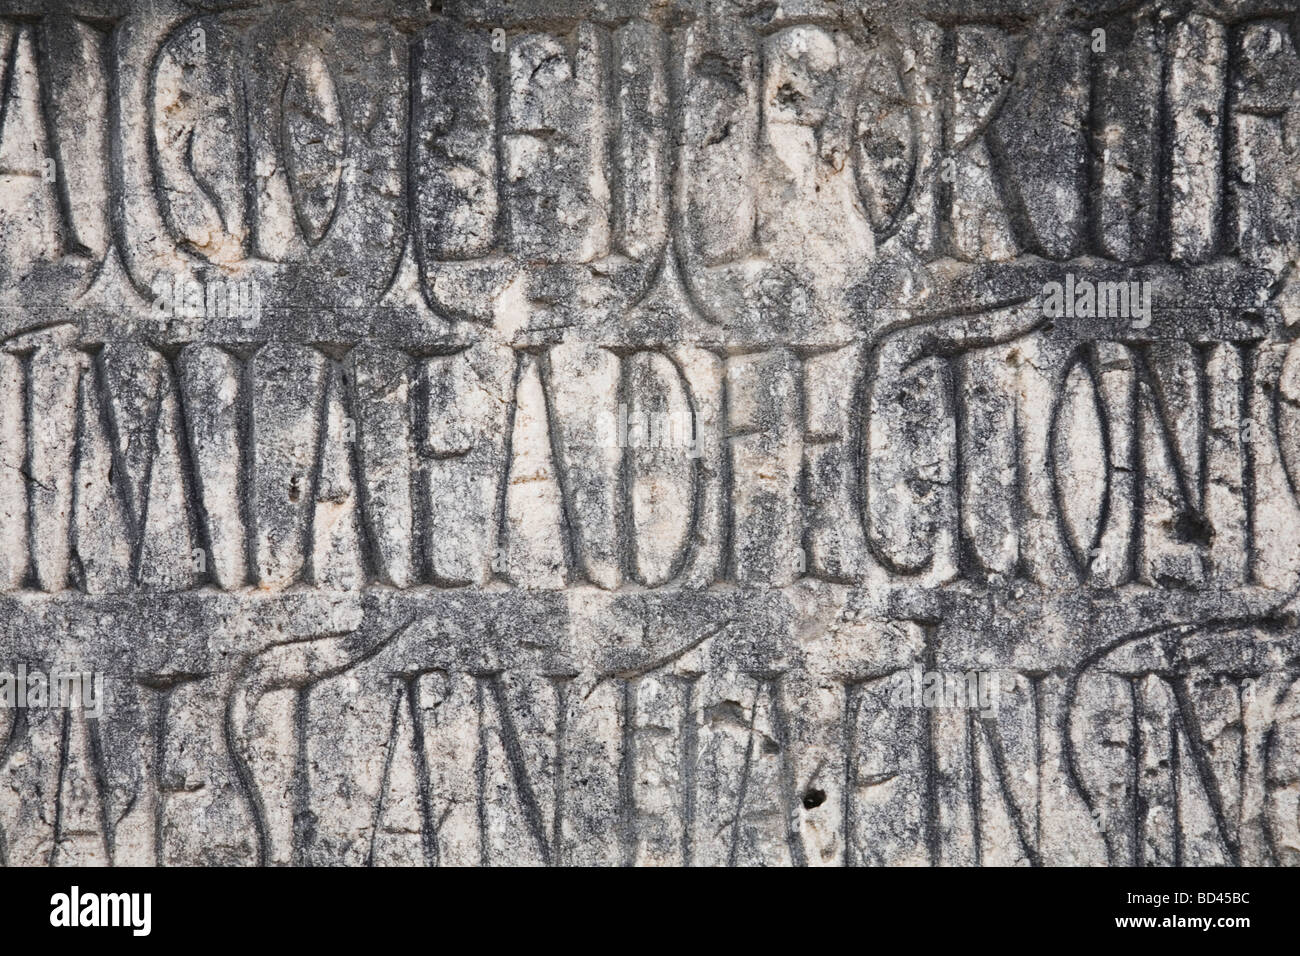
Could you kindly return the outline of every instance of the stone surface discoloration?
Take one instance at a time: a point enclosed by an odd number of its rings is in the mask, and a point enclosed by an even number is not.
[[[223,3],[0,0],[0,673],[83,669],[103,676],[102,714],[27,700],[0,708],[0,863],[463,865],[1297,865],[1300,861],[1300,14],[1294,3],[762,2],[364,2]]]

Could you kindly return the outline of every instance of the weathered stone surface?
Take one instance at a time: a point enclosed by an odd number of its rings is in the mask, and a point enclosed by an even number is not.
[[[1300,865],[1300,9],[1291,0],[1208,4],[951,0],[560,2],[0,0],[0,864]],[[57,706],[35,677],[89,672],[83,707]]]

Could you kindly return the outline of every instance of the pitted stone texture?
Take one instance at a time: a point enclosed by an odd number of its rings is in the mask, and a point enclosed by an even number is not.
[[[1300,235],[1300,8],[1250,0],[1214,5],[1025,2],[422,2],[399,0],[200,5],[174,0],[0,0],[0,697],[0,863],[462,865],[1294,865],[1300,863]],[[73,669],[103,676],[102,713],[48,706],[16,678]]]

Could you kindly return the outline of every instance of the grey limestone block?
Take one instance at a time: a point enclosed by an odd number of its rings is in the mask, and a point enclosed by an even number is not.
[[[1299,865],[1300,843],[1300,8],[1294,0],[1198,3],[1002,0],[287,0],[0,0],[0,865]]]

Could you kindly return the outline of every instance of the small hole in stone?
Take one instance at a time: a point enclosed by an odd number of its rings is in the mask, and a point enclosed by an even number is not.
[[[1178,541],[1208,546],[1215,535],[1212,526],[1205,517],[1190,511],[1184,511],[1174,521],[1174,534]]]
[[[818,789],[809,789],[804,794],[802,798],[803,807],[807,810],[811,810],[823,804],[826,798],[826,794],[824,790]]]

